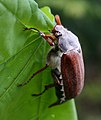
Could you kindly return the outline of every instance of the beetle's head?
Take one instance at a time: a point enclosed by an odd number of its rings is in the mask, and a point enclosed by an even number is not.
[[[59,15],[56,15],[55,18],[56,24],[53,29],[52,32],[56,38],[58,38],[63,35],[65,30],[61,23]]]
[[[80,44],[78,40],[78,37],[70,31],[63,27],[61,23],[60,19],[58,15],[56,15],[55,18],[56,23],[55,27],[54,27],[52,32],[57,39],[59,41],[56,42],[61,50],[65,52],[68,51],[73,50],[71,49],[75,50],[73,49],[77,50],[80,49],[81,51],[81,47]]]
[[[65,28],[61,25],[55,25],[55,26],[52,32],[56,38],[58,38],[64,35],[65,33]]]
[[[61,25],[57,25],[53,28],[52,32],[56,38],[58,38],[63,35],[62,34],[60,30],[62,30],[60,28],[61,27]],[[58,27],[59,29],[56,29]],[[59,29],[60,29],[60,30]]]

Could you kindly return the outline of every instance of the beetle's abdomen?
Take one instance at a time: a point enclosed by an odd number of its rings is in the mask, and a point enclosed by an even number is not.
[[[82,90],[84,83],[84,65],[83,61],[82,54],[74,51],[69,51],[71,52],[64,53],[61,59],[61,70],[63,81],[64,86],[64,90],[66,97],[66,99],[70,99],[75,97],[80,94],[80,93]]]

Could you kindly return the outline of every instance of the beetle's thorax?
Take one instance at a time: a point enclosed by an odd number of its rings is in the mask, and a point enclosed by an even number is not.
[[[74,50],[81,50],[81,47],[77,36],[75,35],[70,31],[65,28],[61,25],[57,25],[54,27],[55,31],[57,31],[62,34],[62,35],[58,37],[58,45],[63,52],[65,52],[69,51],[73,49]]]
[[[53,69],[58,68],[60,70],[61,61],[61,57],[63,53],[58,49],[60,48],[54,47],[49,51],[49,52],[47,56],[47,64]]]

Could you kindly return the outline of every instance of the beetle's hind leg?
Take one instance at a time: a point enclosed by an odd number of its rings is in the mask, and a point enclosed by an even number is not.
[[[60,99],[58,99],[58,100],[49,106],[49,108],[50,108],[54,106],[59,105],[65,102],[67,102],[65,101],[67,100],[63,101]]]
[[[50,108],[57,105],[61,104],[61,102],[62,101],[58,100],[57,101],[50,105],[49,108]]]
[[[45,89],[40,93],[36,94],[32,94],[32,96],[39,96],[43,94],[44,93],[46,93],[44,92],[50,88],[55,87],[55,84],[51,83],[53,84],[45,85]]]

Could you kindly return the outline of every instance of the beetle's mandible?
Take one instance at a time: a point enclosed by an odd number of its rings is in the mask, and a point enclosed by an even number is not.
[[[84,84],[84,65],[82,53],[82,50],[77,36],[73,34],[73,33],[62,26],[60,19],[58,15],[56,15],[55,18],[56,24],[53,29],[52,32],[52,34],[47,35],[40,31],[34,28],[27,28],[24,30],[29,30],[33,29],[38,31],[41,36],[51,45],[49,46],[53,46],[51,50],[49,52],[47,56],[46,66],[39,70],[31,76],[29,80],[23,83],[18,85],[19,86],[23,86],[27,84],[34,76],[38,74],[44,70],[48,67],[51,67],[51,74],[53,78],[54,82],[53,84],[46,85],[44,90],[41,93],[37,94],[32,94],[32,96],[37,96],[41,95],[47,90],[50,88],[55,87],[56,94],[57,98],[57,101],[50,105],[49,107],[55,106],[65,102],[66,101],[71,99],[74,98],[80,94],[83,88]]]

